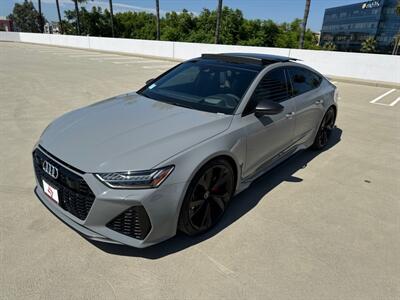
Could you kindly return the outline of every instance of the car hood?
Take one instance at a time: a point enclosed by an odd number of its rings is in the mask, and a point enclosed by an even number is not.
[[[40,139],[39,144],[46,150],[62,161],[85,172],[105,172],[145,170],[152,168],[163,161],[190,147],[222,132],[228,128],[232,119],[231,115],[217,114],[184,108],[149,99],[135,93],[115,97],[66,114],[57,119],[45,130]]]

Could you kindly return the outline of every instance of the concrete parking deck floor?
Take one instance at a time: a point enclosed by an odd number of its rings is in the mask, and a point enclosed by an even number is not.
[[[33,192],[34,180],[31,162],[31,150],[42,131],[50,121],[66,112],[111,96],[138,89],[147,80],[173,65],[167,61],[44,46],[2,42],[0,48],[0,299],[282,299],[400,299],[400,133],[400,91],[337,82],[341,94],[340,109],[337,124],[329,149],[321,153],[304,151],[261,178],[247,190],[236,197],[220,224],[210,234],[193,239],[181,235],[157,246],[143,250],[88,242],[54,217],[37,199]]]

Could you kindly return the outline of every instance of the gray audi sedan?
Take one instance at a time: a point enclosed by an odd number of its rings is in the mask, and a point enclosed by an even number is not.
[[[143,248],[163,241],[175,235],[178,230],[189,235],[197,235],[209,230],[221,219],[233,196],[249,186],[251,182],[298,151],[307,148],[321,149],[326,146],[337,115],[337,88],[318,72],[290,58],[270,55],[241,53],[221,54],[206,54],[177,65],[157,78],[149,80],[139,91],[118,96],[68,113],[57,119],[46,128],[33,150],[33,162],[37,183],[35,193],[44,205],[65,223],[89,239]]]

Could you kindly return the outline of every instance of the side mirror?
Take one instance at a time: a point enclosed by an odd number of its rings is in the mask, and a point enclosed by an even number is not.
[[[268,100],[263,100],[259,102],[255,109],[255,116],[257,117],[261,117],[265,115],[273,115],[281,113],[284,109],[284,107],[278,103]]]
[[[156,79],[152,78],[146,81],[146,85],[148,85],[155,81],[155,80]]]

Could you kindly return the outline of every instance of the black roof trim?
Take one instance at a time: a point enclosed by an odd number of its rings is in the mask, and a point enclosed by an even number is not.
[[[281,62],[297,61],[298,59],[288,57],[272,55],[265,54],[245,53],[223,53],[219,54],[202,54],[202,59],[217,59],[233,63],[251,64],[262,65],[269,65],[274,63]]]

